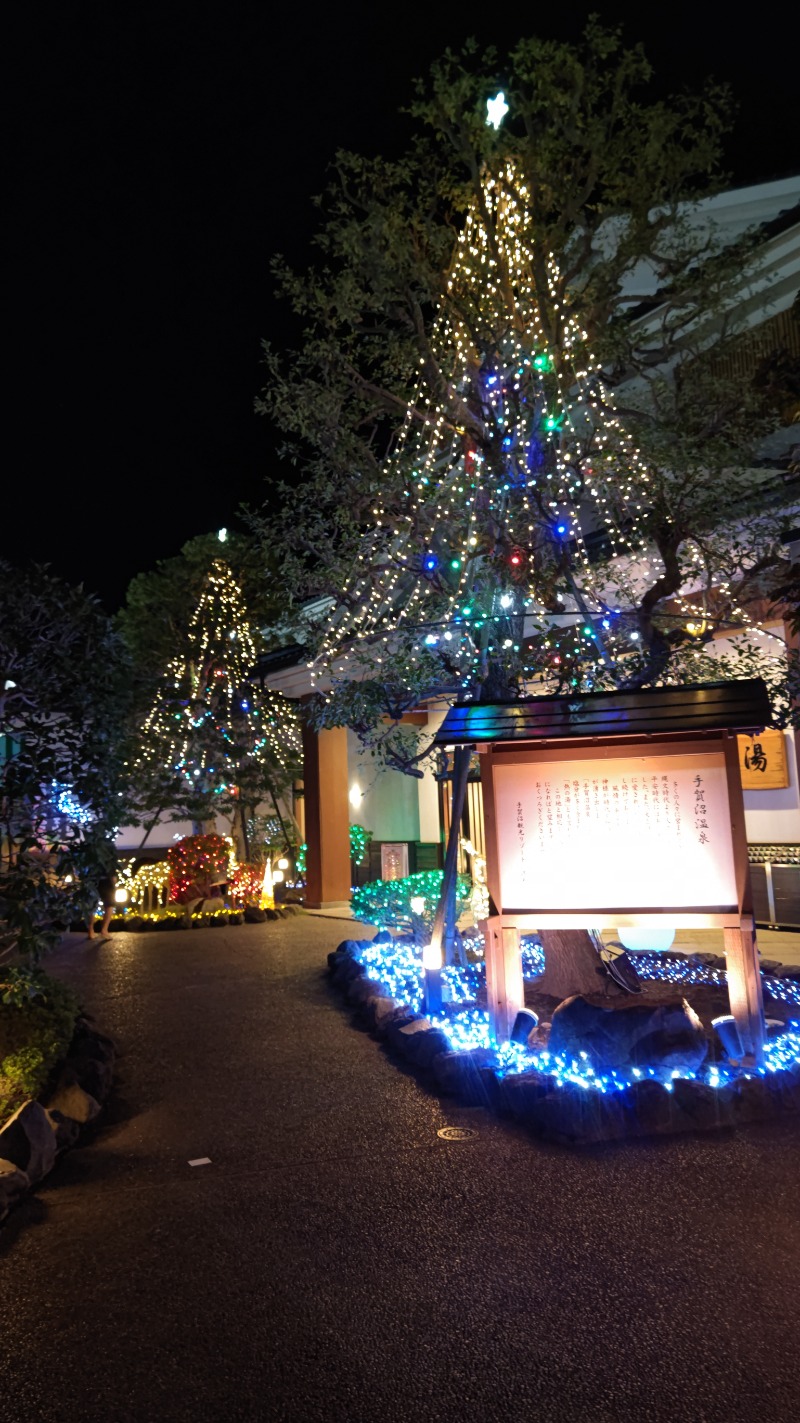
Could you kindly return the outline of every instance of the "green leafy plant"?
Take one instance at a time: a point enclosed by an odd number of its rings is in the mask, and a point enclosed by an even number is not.
[[[350,856],[355,865],[361,865],[365,859],[373,837],[372,832],[359,825],[349,825]]]
[[[354,890],[352,898],[352,912],[356,919],[381,927],[405,929],[421,923],[428,930],[432,928],[436,907],[441,896],[442,870],[421,872],[395,881],[377,880]],[[458,876],[456,892],[456,913],[459,917],[468,907],[471,888],[471,881],[466,876]],[[412,908],[412,901],[421,901]]]
[[[4,967],[0,972],[0,1123],[29,1098],[36,1097],[44,1088],[52,1071],[69,1047],[80,1010],[78,1001],[72,990],[37,969]]]

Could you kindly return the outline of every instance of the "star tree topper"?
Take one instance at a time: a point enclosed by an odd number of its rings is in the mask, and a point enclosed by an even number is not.
[[[505,114],[510,110],[505,100],[505,96],[503,91],[499,91],[494,97],[487,100],[487,124],[498,130]]]

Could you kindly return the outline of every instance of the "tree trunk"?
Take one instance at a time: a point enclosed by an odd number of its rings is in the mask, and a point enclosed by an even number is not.
[[[155,815],[148,825],[145,833],[137,849],[141,851],[145,845],[152,831],[155,827],[165,807],[163,806],[156,811]]]
[[[288,854],[291,850],[291,846],[285,823],[275,793],[271,784],[269,786],[269,792],[280,826],[284,841],[284,849]]]
[[[624,996],[624,991],[607,976],[588,930],[558,930],[543,930],[540,934],[545,954],[545,972],[536,982],[536,990],[563,1000],[576,994],[591,995],[600,992],[609,996]]]
[[[441,897],[436,911],[430,943],[441,951],[444,947],[444,962],[451,963],[454,958],[456,914],[457,864],[461,822],[465,800],[471,751],[471,747],[457,747],[454,752],[450,827],[443,874]]]
[[[250,851],[249,838],[247,828],[247,808],[244,804],[240,804],[239,809],[241,834],[244,851],[244,861],[250,863]]]

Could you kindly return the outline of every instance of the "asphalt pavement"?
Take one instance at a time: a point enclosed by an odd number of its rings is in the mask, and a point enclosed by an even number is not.
[[[513,1417],[555,1423],[787,1423],[799,1416],[800,1117],[750,1127],[731,1135],[640,1142],[577,1152],[540,1144],[518,1127],[436,1096],[360,1027],[326,981],[325,954],[361,927],[305,916],[256,926],[116,936],[102,947],[69,938],[51,961],[51,970],[75,985],[86,1008],[119,1045],[118,1084],[93,1140],[70,1153],[0,1231],[0,1419],[5,1423],[150,1423],[159,1420],[317,1420],[499,1423]],[[465,1140],[445,1141],[436,1132],[448,1124],[476,1132]]]

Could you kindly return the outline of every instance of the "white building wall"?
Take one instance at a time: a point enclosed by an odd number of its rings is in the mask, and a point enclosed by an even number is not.
[[[374,840],[391,842],[416,841],[420,839],[420,823],[417,787],[419,783],[416,778],[395,771],[379,769],[375,760],[363,751],[354,733],[348,730],[348,774],[351,799],[350,821],[372,832]],[[354,805],[354,790],[360,791],[360,800]]]
[[[169,821],[165,820],[158,822],[148,836],[144,848],[145,852],[159,849],[166,850],[177,840],[194,833],[193,823],[189,820]],[[122,854],[133,854],[138,850],[146,831],[146,827],[138,826],[132,827],[128,826],[119,828],[115,841],[116,850]],[[216,823],[217,834],[230,835],[230,820],[217,816]]]

